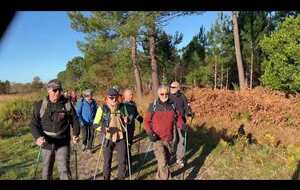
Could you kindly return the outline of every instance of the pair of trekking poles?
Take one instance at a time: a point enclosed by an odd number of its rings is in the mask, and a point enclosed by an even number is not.
[[[129,174],[129,179],[132,180],[131,166],[129,150],[129,144],[128,131],[126,126],[122,125],[123,130],[124,129],[126,137],[126,144],[127,154],[127,158]],[[100,160],[101,154],[103,149],[103,145],[105,140],[105,134],[103,134],[102,142],[101,143],[100,147],[100,151],[99,151],[97,160],[94,174],[93,179],[94,180],[96,179],[97,171],[98,171],[98,167]]]
[[[142,165],[142,167],[145,163],[147,157],[153,144],[154,143],[150,143],[150,144],[147,149],[146,152],[146,153],[143,160]],[[184,147],[185,145],[184,151],[185,149],[184,157],[185,157],[187,150],[187,131],[185,131],[184,138]],[[192,115],[191,120],[189,126],[192,126],[192,122],[193,122],[194,115]],[[182,178],[184,181],[185,173],[185,169],[183,172]],[[137,175],[137,177],[138,177],[141,171],[141,169],[140,169]]]
[[[35,166],[34,173],[32,178],[33,180],[36,179],[36,176],[40,160],[42,150],[42,146],[39,146],[39,149],[37,157],[35,164]],[[74,144],[73,153],[74,151],[75,163],[75,179],[78,180],[78,166],[77,162],[78,164],[77,156],[78,144]]]

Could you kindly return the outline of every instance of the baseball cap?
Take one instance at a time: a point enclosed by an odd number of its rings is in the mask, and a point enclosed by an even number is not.
[[[56,89],[62,89],[62,85],[60,81],[56,79],[52,79],[54,80],[50,80],[47,84],[47,88]]]
[[[107,95],[110,96],[118,96],[119,95],[118,91],[114,88],[110,88],[107,92]]]

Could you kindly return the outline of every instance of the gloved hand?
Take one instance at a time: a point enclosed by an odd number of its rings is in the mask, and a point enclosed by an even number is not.
[[[188,112],[187,115],[189,117],[194,117],[195,113],[196,112]]]
[[[149,132],[151,133],[147,133],[148,136],[151,142],[155,142],[160,139],[159,138],[154,132]]]
[[[137,120],[139,123],[143,123],[143,117],[139,115],[137,118]]]
[[[181,131],[186,132],[188,129],[187,125],[184,123],[182,125]]]
[[[99,126],[100,125],[94,124],[92,126],[93,129],[97,129]]]

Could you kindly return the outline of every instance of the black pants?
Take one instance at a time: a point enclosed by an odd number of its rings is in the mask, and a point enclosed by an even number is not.
[[[108,142],[103,144],[106,145],[103,147],[104,161],[103,170],[104,178],[105,180],[109,180],[111,175],[111,171],[112,159],[113,151],[115,148],[117,152],[118,168],[118,179],[123,179],[125,178],[126,170],[126,143],[125,139],[123,139],[116,142],[113,142],[109,140],[107,140]]]
[[[130,162],[132,162],[131,148],[133,143],[134,133],[135,129],[134,126],[129,126],[131,125],[127,126],[128,135],[128,139],[129,145],[128,144],[129,148],[129,152]],[[127,145],[126,147],[126,156],[127,154]],[[126,162],[127,164],[127,160],[126,158]]]
[[[83,136],[83,144],[87,146],[87,149],[91,149],[93,145],[94,136],[95,130],[91,125],[85,125],[87,126],[83,126],[82,134]]]

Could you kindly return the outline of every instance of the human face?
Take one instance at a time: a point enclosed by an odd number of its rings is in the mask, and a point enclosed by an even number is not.
[[[175,85],[171,85],[170,87],[170,91],[173,95],[174,94],[179,90],[179,87]]]
[[[86,100],[90,102],[92,99],[93,98],[92,95],[87,95],[89,96],[85,96]]]
[[[60,89],[55,89],[49,88],[51,89],[48,89],[49,100],[54,103],[58,101],[59,97],[61,96],[62,90]]]
[[[117,100],[118,96],[107,96],[107,103],[111,106],[116,106],[117,104]]]
[[[123,94],[125,102],[126,101],[132,101],[133,99],[133,94],[131,90],[126,90]]]
[[[169,93],[168,90],[164,89],[162,89],[158,91],[158,95],[159,99],[163,102],[166,102],[167,101],[169,97]]]

